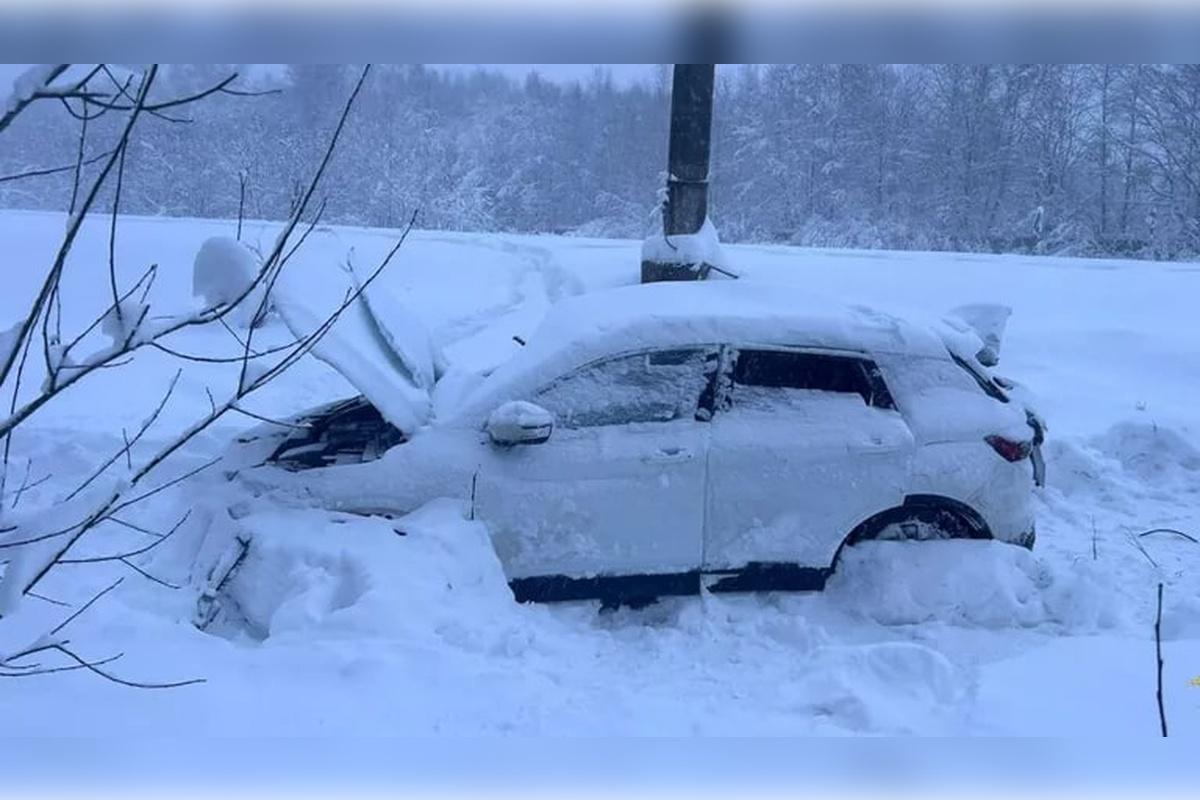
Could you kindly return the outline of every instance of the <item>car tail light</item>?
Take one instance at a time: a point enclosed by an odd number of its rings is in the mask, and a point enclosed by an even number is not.
[[[1014,440],[998,435],[988,435],[985,440],[1001,457],[1010,462],[1017,462],[1026,458],[1031,454],[1032,442]]]

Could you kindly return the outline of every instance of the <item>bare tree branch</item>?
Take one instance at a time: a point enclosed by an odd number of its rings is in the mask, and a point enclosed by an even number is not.
[[[172,378],[165,393],[148,418],[144,421],[131,441],[126,441],[125,446],[120,449],[99,466],[92,474],[63,499],[65,501],[70,501],[105,472],[114,463],[123,455],[128,455],[133,445],[137,443],[155,422],[167,404],[175,389],[183,369],[178,369]]]
[[[60,558],[58,564],[77,564],[100,563],[112,561],[120,561],[141,555],[159,546],[173,535],[189,518],[191,514],[190,508],[167,532],[151,543],[135,550],[110,555],[80,558]]]
[[[401,235],[380,263],[370,274],[366,280],[362,281],[317,329],[302,341],[301,345],[278,364],[260,375],[250,386],[251,390],[260,387],[294,364],[296,360],[309,352],[328,332],[344,312],[355,303],[389,264],[406,240],[414,226],[420,211],[415,209]]]
[[[132,76],[129,76],[123,85],[106,65],[101,65],[101,67],[114,86],[118,90],[118,94],[126,99],[131,103],[135,103],[136,99],[127,91],[132,80]],[[186,118],[174,117],[152,109],[142,109],[147,113],[155,117],[171,123],[191,124],[193,120]]]
[[[113,304],[113,312],[119,321],[122,316],[121,303],[117,285],[115,261],[115,248],[118,216],[128,143],[120,148],[110,223],[108,254],[109,278]]]
[[[85,150],[89,117],[85,115],[81,119],[80,131],[72,189],[71,197],[68,210],[68,214],[74,214],[79,190],[79,186],[82,173],[82,169],[83,155]]]
[[[141,533],[158,538],[161,538],[165,535],[151,530],[110,514],[107,520]]]
[[[49,668],[42,668],[38,665],[29,665],[28,671],[10,672],[0,672],[0,677],[26,677],[48,675],[63,672],[73,671],[86,668],[93,668],[114,662],[123,657],[125,653],[118,653],[106,658],[81,664],[74,664],[65,666]],[[17,665],[1,665],[8,669],[15,669]]]
[[[264,416],[247,410],[239,406],[233,406],[231,410],[253,419],[267,423],[299,430],[309,430],[310,426],[297,424],[279,420]]]
[[[70,607],[70,604],[35,592],[29,592],[27,595],[51,604],[63,607]]]
[[[238,96],[253,97],[279,94],[283,91],[279,88],[256,90],[240,90],[223,87],[221,93],[233,96]]]
[[[114,513],[141,502],[159,493],[192,477],[220,462],[222,457],[217,456],[175,478],[130,499],[122,501],[114,505],[96,520],[97,523],[105,519],[110,511]],[[174,443],[167,448],[166,454],[161,453],[140,469],[135,477],[143,477],[148,474],[169,455],[181,447],[183,443]],[[207,428],[216,417],[204,422],[202,429]],[[221,410],[222,415],[226,409]]]
[[[143,301],[152,286],[157,276],[158,264],[152,264],[138,279],[133,286],[118,298],[118,302],[109,306],[73,339],[64,347],[63,354],[64,360],[71,351],[90,333],[102,324],[105,318],[117,308],[119,304],[129,299],[139,288],[143,290]]]
[[[237,220],[236,240],[240,242],[242,234],[246,190],[247,174],[245,168],[238,171],[239,189],[239,196]]]
[[[243,90],[227,88],[239,77],[239,73],[234,72],[217,83],[201,91],[169,100],[156,103],[149,103],[145,105],[145,112],[160,112],[169,108],[173,108],[193,103],[218,93],[234,96],[242,96],[253,97],[280,93],[280,89],[254,90]],[[105,95],[83,96],[89,104],[113,110],[128,111],[134,109],[134,104],[125,105],[117,103],[103,101],[95,98]]]
[[[371,65],[367,64],[363,69],[342,111],[329,144],[313,178],[301,199],[284,232],[277,240],[276,245],[267,259],[260,277],[265,277],[267,290],[263,294],[258,308],[251,320],[258,320],[263,314],[276,280],[285,262],[281,262],[278,269],[271,269],[283,251],[286,241],[302,217],[316,189],[319,178],[323,174],[329,163],[353,105],[371,69]],[[250,348],[254,329],[253,324],[247,332],[246,348],[247,354]],[[239,389],[244,385],[246,376],[246,366],[244,362],[238,382]],[[248,296],[249,290],[243,296]]]
[[[76,170],[78,166],[89,166],[102,160],[112,155],[112,150],[91,157],[82,161],[56,167],[31,169],[24,172],[0,176],[0,184],[8,182],[31,178],[42,177],[61,173]]]
[[[137,682],[123,679],[97,668],[94,664],[102,662],[88,662],[70,650],[61,645],[52,648],[67,656],[76,662],[83,668],[100,676],[114,683],[133,688],[150,689],[162,689],[177,688],[190,685],[205,683],[206,679],[200,678],[164,683],[157,683]]]
[[[119,586],[124,580],[124,578],[118,578],[117,580],[94,595],[86,603],[49,631],[48,636],[53,636],[57,634],[73,621],[83,614],[89,608],[111,591]]]
[[[21,353],[8,410],[10,415],[14,412],[20,392],[24,371],[25,364],[32,341],[32,337],[29,337],[21,349]],[[2,464],[0,464],[0,497],[4,494],[7,484],[7,477],[12,441],[12,432],[10,429],[0,436],[4,441]],[[0,381],[0,387],[4,383]]]
[[[131,569],[144,578],[156,584],[172,590],[179,590],[182,585],[174,584],[157,577],[125,558],[121,558],[116,560],[123,565]]]

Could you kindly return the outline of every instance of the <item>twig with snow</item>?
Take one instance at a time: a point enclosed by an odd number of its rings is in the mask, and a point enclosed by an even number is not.
[[[72,65],[68,64],[56,64],[54,65],[37,65],[29,68],[16,79],[12,92],[4,104],[4,113],[0,115],[0,132],[4,131],[31,103],[40,98],[39,93],[49,90],[54,81]]]

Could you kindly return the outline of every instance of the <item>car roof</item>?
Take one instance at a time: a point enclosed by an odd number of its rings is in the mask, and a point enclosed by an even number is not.
[[[566,298],[553,305],[525,348],[495,371],[463,407],[475,410],[476,401],[504,402],[502,386],[523,387],[545,383],[577,367],[611,355],[653,349],[702,344],[749,344],[810,347],[884,353],[898,353],[947,358],[946,346],[931,324],[919,324],[866,305],[847,305],[794,286],[738,280],[717,280],[692,282],[664,282],[608,289]]]

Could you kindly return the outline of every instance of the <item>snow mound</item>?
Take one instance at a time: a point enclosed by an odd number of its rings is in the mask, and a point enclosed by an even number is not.
[[[254,280],[260,269],[259,259],[247,246],[229,237],[218,236],[207,239],[202,245],[195,258],[193,269],[193,295],[204,302],[205,308],[232,302],[238,298]],[[226,317],[230,322],[242,328],[248,328],[261,302],[265,286],[258,286]]]
[[[814,652],[811,665],[799,680],[780,687],[780,704],[784,708],[835,720],[837,725],[855,732],[883,731],[893,734],[911,733],[928,727],[929,717],[948,716],[965,700],[967,683],[961,672],[944,655],[920,644],[900,642],[887,642],[869,645],[827,647]]]
[[[1093,445],[1104,454],[1117,460],[1126,471],[1132,473],[1145,482],[1152,483],[1180,476],[1179,472],[1200,473],[1200,450],[1175,430],[1151,423],[1124,421],[1114,425],[1107,431],[1093,440]]]
[[[480,631],[502,632],[499,617],[519,612],[483,524],[466,520],[461,503],[439,499],[398,520],[313,510],[272,510],[240,519],[241,535],[250,537],[246,557],[222,589],[221,606],[231,613],[216,632],[236,637],[239,632],[259,641],[282,636],[309,638],[381,636],[415,639],[451,640],[455,644],[488,640]]]
[[[846,550],[825,591],[831,601],[884,625],[906,625],[937,622],[966,627],[1000,628],[1050,626],[1073,631],[1087,631],[1115,626],[1117,615],[1109,580],[1088,561],[1078,560],[1069,569],[1055,568],[1020,547],[998,542],[971,540],[947,540],[924,542],[867,542]]]
[[[1200,639],[1200,592],[1165,600],[1162,619],[1162,637],[1168,640],[1191,639]],[[1186,587],[1177,585],[1168,589],[1168,598]]]
[[[722,271],[728,272],[729,266],[716,229],[707,217],[700,229],[692,234],[675,235],[653,234],[645,239],[642,246],[642,260],[662,264],[675,264],[698,267],[702,265],[708,265]]]
[[[1106,474],[1116,469],[1114,465],[1095,450],[1069,439],[1049,438],[1044,446],[1047,466],[1047,486],[1056,489],[1067,496],[1080,492],[1096,491],[1102,479],[1107,480],[1111,477]]]

